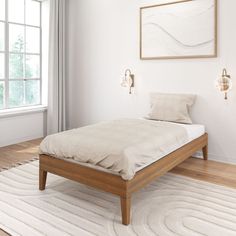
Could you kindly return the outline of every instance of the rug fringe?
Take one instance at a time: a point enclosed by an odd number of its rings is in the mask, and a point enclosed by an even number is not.
[[[34,161],[39,160],[39,157],[34,157],[28,160],[26,160],[19,162],[17,162],[8,166],[0,168],[0,172],[8,170],[12,168],[14,168],[22,165],[27,164]]]

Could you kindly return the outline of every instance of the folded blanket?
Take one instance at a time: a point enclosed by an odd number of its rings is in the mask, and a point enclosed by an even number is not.
[[[188,136],[186,130],[182,127],[173,123],[158,121],[135,119],[119,119],[121,120],[116,120],[83,127],[48,136],[43,140],[40,146],[40,154],[44,154],[63,159],[70,159],[80,163],[87,163],[107,169],[120,175],[123,179],[128,180],[132,179],[137,171],[151,163],[156,161],[166,155],[188,142]]]

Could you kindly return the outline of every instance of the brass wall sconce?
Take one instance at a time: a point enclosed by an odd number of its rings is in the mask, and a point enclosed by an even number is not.
[[[129,94],[133,93],[132,92],[132,88],[134,87],[134,73],[133,75],[130,69],[128,69],[125,71],[125,75],[122,79],[121,84],[122,87],[125,87],[129,88]]]
[[[229,99],[228,98],[228,93],[232,87],[232,83],[231,76],[227,74],[227,70],[225,69],[224,68],[222,74],[221,78],[216,81],[216,86],[219,90],[220,92],[224,93],[225,97],[225,100]]]

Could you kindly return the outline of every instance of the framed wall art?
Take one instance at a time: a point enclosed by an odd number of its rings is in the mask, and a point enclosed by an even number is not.
[[[217,0],[185,0],[181,1],[168,3],[144,7],[140,8],[140,58],[145,60],[152,59],[204,58],[217,57]]]

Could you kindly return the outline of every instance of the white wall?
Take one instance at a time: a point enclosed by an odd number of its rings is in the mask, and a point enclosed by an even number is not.
[[[35,112],[37,113],[33,113],[21,115],[5,117],[6,118],[0,117],[0,147],[9,145],[26,141],[31,140],[45,136],[45,128],[46,130],[45,123],[46,112]]]
[[[139,60],[139,7],[147,5],[163,3],[165,1],[155,0],[69,0],[67,4],[67,56],[68,98],[68,114],[69,120],[68,124],[70,128],[92,123],[103,120],[114,119],[120,117],[139,117],[144,115],[148,107],[148,94],[152,91],[190,93],[198,94],[198,100],[194,108],[193,114],[194,122],[205,124],[210,136],[210,158],[227,162],[236,162],[236,52],[236,17],[235,13],[236,5],[236,0],[219,0],[218,26],[219,32],[219,58],[211,59],[165,60],[143,61]],[[224,101],[222,94],[218,93],[214,87],[214,82],[221,74],[223,67],[227,68],[233,79],[235,87],[229,95],[229,101]],[[119,87],[120,80],[126,68],[131,68],[136,77],[135,95],[130,96],[127,91]]]

